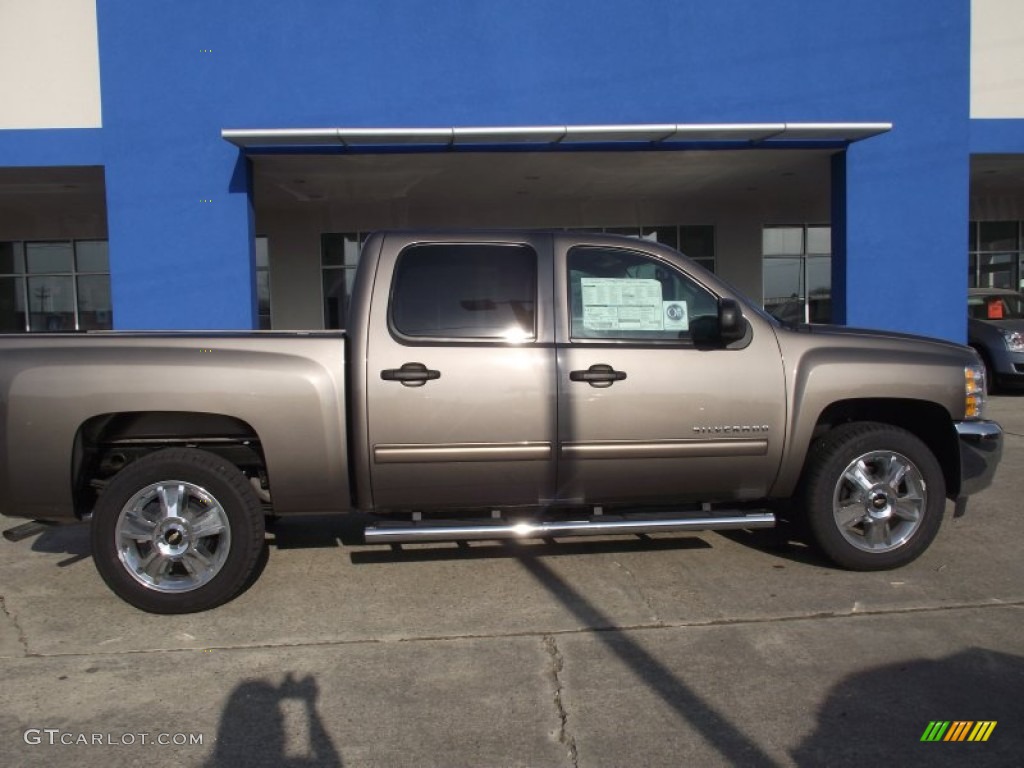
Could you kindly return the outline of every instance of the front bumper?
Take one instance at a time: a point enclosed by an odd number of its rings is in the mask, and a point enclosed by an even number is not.
[[[991,483],[1002,455],[1003,445],[1003,431],[998,423],[990,421],[965,421],[954,423],[958,434],[960,447],[961,480],[957,511],[961,513],[962,500],[988,487]]]
[[[1019,387],[1024,384],[1024,353],[1008,351],[994,352],[992,361],[993,367],[991,374],[994,380],[993,384],[1009,387]]]

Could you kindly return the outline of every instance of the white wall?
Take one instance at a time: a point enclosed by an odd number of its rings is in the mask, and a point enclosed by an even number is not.
[[[271,316],[274,330],[314,330],[323,328],[320,252],[321,232],[342,230],[324,230],[320,214],[315,210],[303,214],[293,210],[285,212],[266,212],[257,215],[256,228],[257,235],[268,237],[271,307]]]
[[[762,276],[761,261],[762,223],[756,219],[723,221],[716,226],[716,273],[753,301],[759,303],[762,298]]]
[[[102,199],[81,198],[71,205],[64,200],[47,200],[22,209],[0,205],[0,241],[87,239],[107,239],[107,231],[105,211]]]
[[[100,78],[95,0],[0,0],[0,129],[92,128],[101,126]]]
[[[1020,0],[972,0],[971,61],[971,98],[970,113],[972,118],[1024,118],[1024,3]]]
[[[106,210],[103,168],[94,167],[49,167],[45,168],[0,168],[0,240],[97,239],[107,238]]]

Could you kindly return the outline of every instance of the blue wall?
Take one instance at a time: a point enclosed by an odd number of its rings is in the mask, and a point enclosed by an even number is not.
[[[77,166],[101,166],[104,159],[102,130],[98,129],[61,129],[57,130],[0,130],[0,167]]]
[[[554,3],[549,0],[434,0],[429,4],[400,0],[298,0],[288,3],[241,0],[154,0],[144,3],[98,0],[103,110],[102,144],[106,170],[115,315],[118,328],[251,328],[255,319],[247,167],[236,150],[218,137],[223,127],[423,126],[586,123],[892,121],[893,132],[851,146],[843,164],[848,205],[840,229],[837,277],[851,290],[844,319],[854,324],[912,330],[963,340],[969,143],[969,1],[965,0],[863,0],[859,2],[784,0],[759,4],[736,0],[576,0]],[[7,161],[0,138],[0,166]]]
[[[971,153],[1006,154],[1019,154],[1024,153],[1024,119],[979,119],[971,121],[970,138]]]

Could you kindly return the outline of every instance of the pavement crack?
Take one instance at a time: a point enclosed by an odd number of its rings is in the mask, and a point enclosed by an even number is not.
[[[547,634],[542,637],[543,646],[548,658],[548,675],[554,687],[554,702],[559,722],[558,741],[566,747],[573,768],[579,768],[578,757],[576,742],[568,723],[568,714],[563,703],[563,686],[561,678],[564,661],[554,636]]]
[[[15,628],[18,640],[22,647],[25,656],[32,656],[29,650],[27,637],[17,618],[6,605],[6,601],[4,597],[0,595],[0,610],[10,621]]]
[[[613,563],[620,568],[629,578],[633,584],[636,591],[655,623],[660,626],[664,623],[661,617],[650,598],[642,587],[640,582],[630,569],[616,559]]]
[[[1024,598],[999,599],[935,606],[916,606],[897,608],[866,609],[861,605],[855,610],[786,614],[773,616],[691,620],[557,629],[426,635],[384,639],[374,638],[330,639],[297,642],[264,642],[206,646],[174,646],[120,649],[105,651],[94,649],[87,651],[28,651],[26,641],[19,625],[0,598],[0,607],[16,626],[28,657],[37,658],[100,657],[150,654],[248,651],[359,646],[475,641],[505,641],[515,638],[540,638],[556,652],[555,638],[559,636],[573,636],[605,633],[700,629],[704,628],[813,621],[854,621],[872,617],[885,617],[984,609],[1024,609]]]

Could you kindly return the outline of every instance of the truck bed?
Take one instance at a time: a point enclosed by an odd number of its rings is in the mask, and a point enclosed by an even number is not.
[[[0,346],[0,514],[46,520],[68,519],[88,512],[88,499],[73,499],[73,483],[55,479],[79,477],[89,462],[100,461],[101,445],[130,445],[139,441],[245,445],[261,453],[273,485],[275,514],[346,511],[350,506],[345,379],[346,339],[344,333],[98,333],[37,336],[2,335]],[[131,414],[160,414],[136,420]]]

